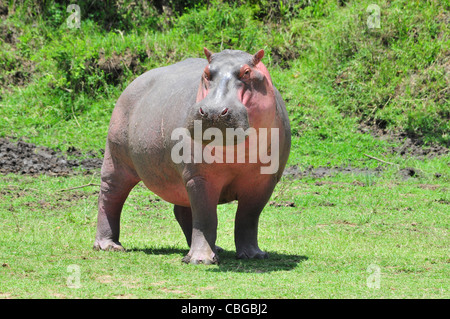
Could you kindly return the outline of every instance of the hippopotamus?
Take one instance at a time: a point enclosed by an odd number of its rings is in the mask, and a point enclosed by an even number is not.
[[[186,238],[190,250],[181,261],[193,264],[218,264],[220,247],[216,246],[217,228],[217,205],[237,200],[234,234],[237,258],[268,258],[268,254],[259,248],[257,238],[259,217],[281,177],[289,155],[291,140],[289,119],[284,102],[278,90],[274,86],[268,70],[262,62],[264,51],[260,50],[253,55],[239,50],[225,50],[216,54],[204,48],[205,58],[191,58],[171,65],[150,70],[139,76],[123,91],[112,112],[101,171],[101,182],[98,203],[97,231],[93,249],[121,251],[125,249],[119,241],[121,211],[128,195],[135,185],[141,181],[147,188],[167,202],[174,204],[174,214]],[[273,162],[268,170],[268,157]]]

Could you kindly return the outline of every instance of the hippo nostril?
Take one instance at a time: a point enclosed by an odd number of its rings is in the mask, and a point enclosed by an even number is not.
[[[221,116],[225,116],[228,112],[228,108],[226,108],[222,111]]]
[[[199,111],[200,115],[203,117],[207,115],[201,107],[200,106]]]

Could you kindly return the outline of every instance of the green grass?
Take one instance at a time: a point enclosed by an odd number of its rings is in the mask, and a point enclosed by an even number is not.
[[[98,187],[93,186],[63,192],[59,190],[99,181],[99,174],[64,177],[3,175],[0,182],[0,298],[449,298],[449,191],[450,171],[448,155],[420,158],[401,156],[390,150],[402,145],[403,141],[364,134],[359,130],[361,124],[422,140],[426,145],[449,146],[448,57],[448,1],[380,1],[381,29],[368,29],[366,8],[374,1],[278,1],[254,0],[247,2],[211,1],[208,6],[199,1],[170,1],[173,14],[163,12],[162,8],[132,1],[81,3],[82,17],[80,30],[66,28],[66,5],[50,2],[22,0],[8,3],[9,14],[0,24],[0,135],[67,151],[72,146],[84,153],[103,150],[112,109],[119,95],[130,82],[146,70],[176,62],[189,57],[202,57],[204,45],[215,52],[225,49],[242,49],[253,53],[262,48],[267,52],[263,61],[269,68],[273,81],[285,99],[292,127],[292,148],[288,165],[297,165],[302,171],[312,166],[369,168],[368,174],[345,174],[324,178],[283,179],[270,200],[282,205],[267,205],[260,220],[260,245],[272,258],[262,261],[235,260],[233,235],[235,203],[219,206],[218,244],[224,248],[220,265],[208,267],[185,265],[180,260],[188,252],[184,237],[173,216],[171,205],[160,200],[140,185],[135,188],[126,203],[123,214],[121,240],[128,253],[96,252],[92,250],[96,221]],[[367,282],[370,264],[380,268],[380,289],[369,288]],[[68,288],[71,265],[79,266],[81,288]],[[412,166],[420,175],[404,180],[399,170]],[[388,165],[369,158],[365,154],[393,163]],[[379,166],[384,169],[379,175],[372,172]],[[114,65],[114,71],[106,69],[107,62]],[[283,207],[285,202],[294,203],[294,207]]]
[[[9,4],[11,14],[0,25],[5,34],[12,34],[12,40],[0,42],[0,64],[5,71],[0,77],[0,132],[1,136],[24,137],[39,144],[66,149],[70,146],[85,150],[97,150],[105,144],[103,138],[114,103],[122,91],[132,80],[146,70],[176,62],[189,57],[203,57],[203,45],[216,52],[225,49],[239,49],[254,52],[262,48],[267,52],[264,61],[285,98],[293,123],[293,132],[296,136],[310,130],[334,135],[354,129],[361,121],[393,131],[401,131],[430,143],[449,145],[448,56],[449,30],[445,22],[448,17],[448,3],[413,1],[383,1],[379,3],[381,14],[381,29],[368,29],[367,24],[369,1],[348,1],[341,5],[334,1],[302,2],[288,1],[277,3],[255,0],[243,5],[219,1],[212,1],[208,7],[195,1],[185,3],[186,8],[173,0],[174,15],[156,14],[157,8],[128,3],[121,4],[96,3],[94,7],[82,4],[83,16],[80,29],[69,29],[64,21],[68,15],[65,5],[50,3],[46,5],[23,0],[22,4]],[[116,71],[104,69],[105,61],[113,63]],[[27,6],[40,8],[35,15],[25,10]],[[331,122],[337,128],[332,131]]]
[[[270,259],[262,261],[247,261],[235,259],[233,231],[236,203],[219,206],[218,244],[226,250],[220,254],[221,264],[213,266],[195,266],[183,264],[180,259],[188,252],[184,237],[173,215],[171,205],[159,200],[140,184],[133,190],[123,210],[121,242],[129,250],[124,253],[105,252],[92,250],[96,226],[96,205],[98,188],[94,186],[62,192],[58,190],[98,181],[98,176],[77,176],[68,178],[43,176],[35,177],[7,175],[0,182],[1,190],[0,217],[2,221],[0,243],[0,297],[5,298],[448,298],[449,195],[448,183],[437,180],[419,179],[397,182],[383,176],[375,177],[370,181],[362,175],[341,175],[324,179],[282,180],[271,199],[278,203],[295,202],[295,207],[268,205],[261,216],[259,237],[261,248],[269,252]],[[380,268],[380,289],[371,288],[367,286],[368,267],[373,264]],[[76,264],[80,270],[80,288],[70,288],[70,267]]]

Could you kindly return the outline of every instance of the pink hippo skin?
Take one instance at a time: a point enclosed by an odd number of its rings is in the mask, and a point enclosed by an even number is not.
[[[197,264],[213,264],[219,261],[215,244],[217,231],[217,205],[237,200],[238,204],[235,220],[235,245],[238,258],[267,258],[268,254],[259,249],[257,239],[259,217],[282,174],[289,155],[291,141],[289,120],[284,103],[277,89],[273,86],[269,73],[261,60],[264,55],[263,49],[252,55],[241,51],[227,50],[214,54],[205,48],[206,59],[190,59],[168,66],[151,70],[138,77],[127,87],[118,100],[111,118],[101,173],[101,186],[98,203],[98,222],[94,248],[105,250],[124,250],[119,240],[121,211],[128,194],[139,181],[164,200],[174,204],[174,214],[183,231],[190,249],[183,262]],[[194,137],[194,121],[201,121],[203,133],[207,128],[217,128],[225,135],[227,128],[254,128],[258,135],[261,128],[268,129],[266,149],[270,155],[272,143],[278,147],[275,160],[278,164],[276,172],[262,174],[261,168],[269,165],[258,158],[256,162],[248,162],[250,146],[248,135],[244,142],[234,139],[234,145],[217,145],[215,152],[224,154],[230,149],[245,143],[245,162],[216,162],[174,161],[171,155],[172,149],[180,140],[171,138],[173,130],[184,127],[190,133],[189,142],[193,151],[196,143],[203,149],[211,147],[206,140],[197,141]],[[274,142],[270,139],[273,128],[278,129],[278,139]]]

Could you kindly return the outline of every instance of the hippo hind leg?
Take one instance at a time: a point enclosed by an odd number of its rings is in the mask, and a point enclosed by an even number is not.
[[[101,173],[101,185],[98,202],[97,232],[93,249],[98,250],[104,250],[121,251],[125,250],[119,241],[120,227],[120,217],[123,205],[131,190],[139,181],[135,174],[127,167],[111,157],[107,148],[105,151],[105,159],[102,166]]]

